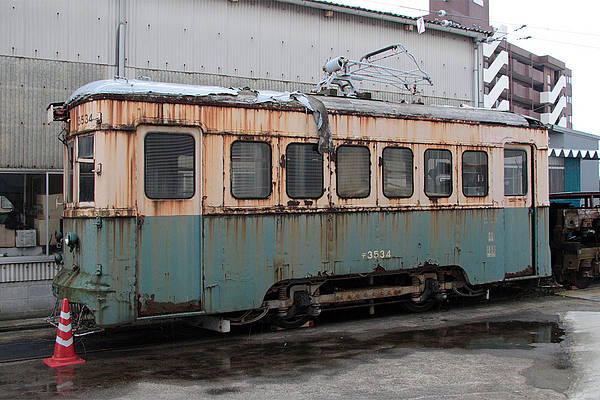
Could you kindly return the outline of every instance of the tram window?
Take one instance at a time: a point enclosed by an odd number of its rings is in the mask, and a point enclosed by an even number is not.
[[[452,193],[452,158],[450,150],[440,149],[429,149],[425,151],[425,192],[428,197],[449,197]]]
[[[90,136],[78,137],[78,157],[77,161],[79,165],[79,202],[94,202],[94,135]]]
[[[382,155],[383,167],[383,192],[386,197],[394,198],[411,197],[413,193],[413,155],[411,150],[407,148],[387,147],[383,151]]]
[[[318,149],[318,144],[292,143],[287,146],[286,155],[286,187],[287,193],[290,198],[309,198],[316,199],[322,196],[323,192],[323,158]]]
[[[485,197],[488,193],[488,157],[486,151],[464,151],[462,158],[462,182],[463,194],[468,197]]]
[[[370,153],[368,148],[363,146],[353,146],[345,145],[338,147],[336,157],[336,166],[337,192],[340,197],[345,198],[364,198],[369,196],[370,192]]]
[[[145,159],[144,179],[146,197],[153,199],[188,199],[194,196],[195,188],[195,141],[191,135],[153,132],[146,135],[144,139]]]
[[[506,196],[515,196],[526,195],[527,191],[527,156],[525,150],[504,149],[504,191]]]
[[[257,199],[268,198],[271,192],[271,148],[269,144],[265,142],[235,141],[231,147],[231,192],[234,197],[238,199]]]

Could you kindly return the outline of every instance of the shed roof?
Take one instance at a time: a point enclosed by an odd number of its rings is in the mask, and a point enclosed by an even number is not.
[[[566,135],[574,135],[584,137],[584,138],[593,140],[600,141],[600,136],[591,133],[585,132],[563,127],[556,125],[549,125],[549,133],[554,133]]]
[[[421,17],[413,17],[386,11],[379,11],[367,8],[347,5],[334,1],[314,0],[276,0],[280,2],[296,4],[308,7],[323,9],[370,17],[378,19],[391,20],[403,23],[411,23],[416,25],[416,21]],[[491,36],[494,32],[473,27],[464,26],[454,22],[448,27],[443,25],[441,21],[424,17],[424,21],[428,24],[427,28],[446,31],[467,36],[475,36],[480,35]]]

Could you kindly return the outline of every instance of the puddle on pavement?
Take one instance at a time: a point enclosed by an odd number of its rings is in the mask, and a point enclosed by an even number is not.
[[[563,339],[564,331],[555,323],[544,323],[513,321],[507,322],[477,323],[431,330],[405,332],[401,334],[390,335],[390,340],[399,346],[415,348],[421,347],[433,348],[496,349],[521,349],[530,348],[537,343],[560,343]]]
[[[381,357],[402,358],[420,349],[469,349],[473,350],[496,349],[531,349],[542,343],[560,343],[565,332],[555,323],[521,322],[510,322],[476,323],[430,330],[386,332],[377,331],[358,334],[353,333],[315,336],[284,334],[284,341],[260,343],[260,336],[243,339],[231,337],[208,344],[200,342],[174,343],[128,351],[122,351],[88,354],[88,363],[73,368],[63,375],[57,374],[41,365],[41,361],[30,362],[19,372],[12,370],[10,365],[0,365],[0,392],[8,393],[24,386],[28,387],[27,398],[45,398],[50,392],[58,396],[65,387],[73,394],[81,394],[95,388],[99,390],[111,388],[119,381],[126,392],[127,385],[142,381],[209,381],[216,384],[223,379],[234,377],[250,377],[270,383],[292,375],[295,380],[308,378],[314,373],[334,376],[349,367]]]

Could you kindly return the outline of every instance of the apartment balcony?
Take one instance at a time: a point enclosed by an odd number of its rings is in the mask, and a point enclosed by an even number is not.
[[[540,84],[544,82],[544,76],[543,72],[536,69],[533,66],[522,63],[518,61],[513,58],[510,62],[510,69],[514,79],[515,78],[527,82],[533,80],[533,82]]]
[[[513,80],[511,87],[511,93],[514,100],[523,103],[531,104],[535,104],[540,102],[540,94],[541,93],[530,87],[524,86],[517,82]]]

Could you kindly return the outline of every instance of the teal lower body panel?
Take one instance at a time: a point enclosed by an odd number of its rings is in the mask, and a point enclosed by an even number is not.
[[[323,276],[364,274],[376,271],[404,271],[426,266],[458,266],[464,270],[471,285],[505,281],[516,276],[550,276],[549,227],[549,208],[541,207],[531,211],[526,208],[412,211],[387,212],[383,211],[244,215],[181,216],[134,218],[107,218],[97,219],[69,218],[64,220],[65,232],[74,232],[80,237],[80,245],[72,250],[65,249],[65,265],[53,282],[56,297],[68,297],[70,301],[87,305],[94,313],[98,324],[104,326],[132,322],[142,316],[156,316],[187,312],[223,313],[260,307],[269,288],[279,281]]]
[[[147,316],[185,312],[203,311],[201,296],[202,278],[201,234],[202,222],[201,216],[146,216],[138,231],[139,252],[138,256],[139,260],[138,267],[136,271],[137,304],[139,316]]]
[[[63,253],[63,266],[53,281],[54,295],[59,299],[68,298],[70,302],[83,304],[93,311],[97,324],[104,326],[133,322],[136,314],[135,305],[136,229],[136,218],[64,218],[63,223],[63,233],[71,232],[77,234],[78,242],[72,249],[65,246]]]
[[[379,212],[312,213],[306,214],[205,216],[203,220],[204,240],[204,304],[207,312],[224,312],[259,307],[267,290],[276,282],[287,279],[299,279],[324,275],[344,275],[368,273],[382,268],[388,271],[402,271],[427,265],[458,266],[465,270],[470,284],[482,284],[502,281],[509,276],[546,275],[550,273],[548,237],[548,207],[536,209],[532,222],[528,224],[529,208]]]

